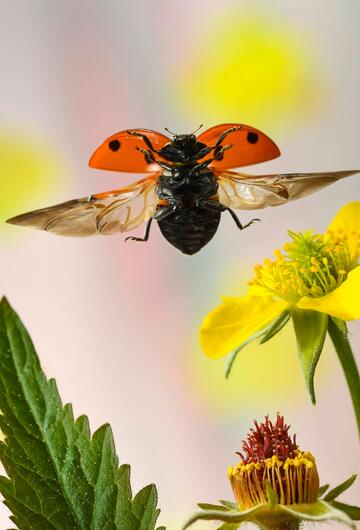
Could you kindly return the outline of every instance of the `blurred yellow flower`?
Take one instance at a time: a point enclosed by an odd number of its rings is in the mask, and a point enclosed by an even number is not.
[[[263,127],[290,121],[312,118],[326,100],[324,86],[320,73],[321,69],[316,63],[315,55],[309,43],[309,35],[299,32],[297,26],[291,27],[289,20],[284,20],[273,10],[256,9],[246,10],[237,8],[221,10],[221,5],[214,18],[210,16],[203,25],[205,29],[192,44],[191,51],[183,65],[176,65],[176,78],[172,85],[176,87],[178,99],[195,122],[206,116],[211,122],[233,120],[235,115],[241,116],[241,121],[245,123],[253,123]]]
[[[37,197],[44,195],[60,181],[60,174],[63,178],[67,173],[57,155],[50,147],[48,142],[31,134],[5,128],[0,131],[0,221],[3,221],[20,209],[24,208]],[[0,227],[5,227],[5,223],[0,223]]]
[[[265,259],[264,265],[255,266],[255,278],[251,281],[248,292],[244,297],[223,299],[223,303],[209,314],[204,320],[201,328],[200,339],[203,350],[209,357],[216,358],[227,354],[254,334],[261,331],[287,310],[294,308],[312,310],[330,315],[343,320],[354,320],[360,318],[360,202],[353,202],[341,208],[324,235],[314,234],[310,231],[303,233],[290,233],[292,241],[284,245],[284,251],[275,250],[276,260]]]

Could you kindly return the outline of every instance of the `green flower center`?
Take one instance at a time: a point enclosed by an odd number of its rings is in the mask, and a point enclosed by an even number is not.
[[[360,253],[360,235],[357,231],[350,234],[344,234],[340,231],[334,232],[329,231],[324,235],[314,234],[310,231],[296,233],[288,231],[292,241],[285,244],[283,251],[275,250],[275,260],[266,259],[263,264],[255,267],[256,277],[249,283],[264,289],[271,294],[276,295],[295,304],[302,296],[321,297],[337,288],[347,277],[348,273],[358,265]]]

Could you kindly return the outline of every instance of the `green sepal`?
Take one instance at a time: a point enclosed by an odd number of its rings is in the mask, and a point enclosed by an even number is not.
[[[282,506],[282,511],[288,513],[301,521],[312,521],[316,522],[325,521],[337,521],[343,523],[352,528],[356,528],[356,526],[352,519],[345,513],[335,508],[330,504],[321,500],[319,500],[313,503],[301,504],[296,504],[289,506]]]
[[[279,500],[278,496],[272,487],[270,481],[266,479],[265,484],[267,497],[268,503],[271,508],[275,508],[276,504],[277,506],[279,502]]]
[[[227,360],[225,364],[225,377],[227,378],[229,377],[236,359],[241,350],[242,350],[249,344],[263,335],[263,330],[261,330],[256,332],[252,335],[246,340],[238,346],[231,352],[228,355]]]
[[[238,510],[238,506],[237,503],[225,500],[220,500],[221,505],[227,508],[229,509],[227,510]]]
[[[324,484],[326,485],[320,486],[319,490],[318,495],[319,498],[323,496],[321,495],[324,495],[328,489],[329,488],[329,484]]]
[[[227,511],[225,512],[232,511],[238,511],[238,507],[237,503],[224,500],[220,500],[220,505],[216,504],[206,503],[198,503],[198,507],[202,509],[202,510],[211,511]]]
[[[360,520],[360,507],[356,506],[350,505],[336,501],[332,501],[331,504],[333,506],[339,510],[340,510],[346,513],[351,519],[356,521]]]
[[[264,344],[272,338],[287,324],[290,319],[290,313],[289,311],[285,311],[274,321],[273,321],[271,325],[267,327],[260,341],[260,344]]]
[[[225,377],[228,378],[229,377],[235,361],[239,353],[249,344],[255,340],[261,338],[266,338],[266,340],[261,340],[260,344],[261,343],[265,342],[271,338],[283,328],[289,319],[289,312],[285,310],[282,314],[269,324],[254,333],[247,339],[239,345],[232,351],[228,354],[227,361],[225,365]]]
[[[357,475],[355,474],[351,476],[351,477],[332,489],[325,495],[324,500],[328,502],[333,501],[340,495],[352,486],[352,485],[355,481],[357,477]]]
[[[185,525],[182,530],[184,530],[189,527],[194,523],[199,520],[221,521],[222,522],[232,524],[232,525],[247,521],[252,521],[255,513],[261,509],[263,505],[259,505],[251,509],[239,512],[240,511],[232,511],[212,510],[199,512],[194,514],[191,518]]]
[[[209,511],[209,510],[212,511],[216,510],[221,511],[229,511],[229,509],[227,507],[219,505],[207,503],[198,503],[198,507],[202,509],[202,510]]]
[[[339,330],[343,335],[343,336],[347,337],[348,333],[347,323],[345,321],[335,317],[331,316],[328,318],[330,318]]]
[[[328,316],[327,314],[314,311],[298,309],[292,309],[291,314],[297,342],[299,360],[301,365],[305,381],[312,403],[315,404],[316,400],[314,386],[314,378],[315,370],[321,354],[326,336],[328,323]]]
[[[241,511],[230,510],[226,512],[219,510],[212,510],[195,513],[183,528],[184,530],[196,522],[200,520],[218,521],[224,523],[218,530],[232,530],[237,528],[241,523],[246,522],[253,523],[263,528],[276,528],[306,521],[316,522],[327,521],[338,521],[352,528],[356,528],[352,517],[338,507],[324,501],[319,500],[313,503],[286,505],[278,504],[274,505],[268,504],[261,504],[247,510]],[[347,507],[349,511],[354,510],[354,515],[360,515],[355,507]]]

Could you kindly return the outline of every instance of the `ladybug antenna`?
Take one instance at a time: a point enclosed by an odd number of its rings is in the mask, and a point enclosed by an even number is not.
[[[174,133],[167,128],[165,126],[164,130],[165,130],[169,133],[174,136],[178,136],[176,135],[178,134]]]
[[[165,126],[164,130],[165,130],[169,133],[174,136],[178,136],[178,134],[171,131],[167,128]],[[203,124],[201,124],[195,131],[191,133],[193,135],[199,131],[203,126]]]
[[[191,134],[194,134],[198,132],[203,126],[203,124],[202,124]]]

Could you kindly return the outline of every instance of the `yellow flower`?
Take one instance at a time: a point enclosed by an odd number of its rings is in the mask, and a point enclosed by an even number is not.
[[[231,353],[226,372],[227,377],[239,352],[252,340],[260,338],[262,343],[272,338],[292,318],[300,362],[306,385],[312,401],[315,405],[314,374],[328,332],[330,335],[346,377],[355,412],[358,428],[360,435],[360,374],[347,335],[346,321],[360,319],[360,202],[352,202],[341,208],[323,236],[310,230],[303,233],[288,232],[292,240],[285,244],[283,250],[275,250],[275,260],[266,259],[262,265],[257,265],[246,296],[236,298],[224,298],[222,304],[214,310],[204,319],[200,333],[200,342],[205,353],[213,359]]]
[[[263,265],[255,266],[255,277],[251,282],[246,296],[239,298],[223,298],[223,304],[210,313],[203,321],[200,334],[200,342],[205,353],[212,358],[217,358],[229,353],[240,344],[246,341],[255,333],[265,328],[286,311],[294,308],[314,311],[327,314],[342,320],[354,320],[360,318],[360,202],[353,202],[341,208],[324,235],[314,234],[310,231],[299,233],[288,232],[293,240],[284,245],[284,251],[276,250],[274,260],[266,259]]]
[[[315,460],[311,453],[299,449],[295,436],[289,436],[289,426],[285,424],[283,417],[278,414],[275,422],[271,422],[268,417],[260,425],[255,421],[255,428],[250,429],[247,439],[242,444],[242,451],[238,453],[241,461],[228,469],[228,476],[237,503],[221,501],[221,505],[199,504],[202,511],[195,514],[184,528],[199,520],[216,520],[225,523],[221,528],[236,529],[243,523],[251,522],[262,529],[297,530],[303,521],[339,521],[355,529],[354,520],[360,519],[360,508],[338,502],[337,497],[352,485],[357,476],[353,476],[335,488],[327,492],[329,486],[319,487],[319,477]]]

